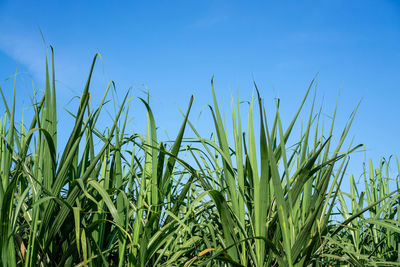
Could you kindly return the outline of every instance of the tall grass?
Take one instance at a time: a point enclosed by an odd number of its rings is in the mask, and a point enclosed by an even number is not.
[[[94,109],[90,105],[90,83],[97,56],[94,58],[78,109],[73,113],[75,122],[64,149],[58,146],[59,132],[57,112],[54,57],[52,52],[50,72],[46,61],[46,80],[42,99],[33,99],[32,108],[33,118],[28,128],[15,118],[15,85],[13,101],[7,100],[1,91],[6,112],[0,122],[0,209],[0,262],[2,266],[278,266],[324,266],[328,264],[366,264],[371,258],[377,264],[398,262],[398,192],[389,193],[388,179],[382,177],[382,171],[370,172],[370,183],[366,182],[366,194],[358,192],[352,177],[350,194],[346,195],[340,188],[343,180],[347,178],[348,155],[360,147],[345,141],[357,111],[355,109],[336,144],[332,141],[336,109],[330,126],[325,130],[312,101],[309,115],[302,112],[313,83],[309,87],[295,115],[285,129],[280,116],[278,102],[273,117],[265,109],[257,87],[257,96],[247,105],[247,119],[244,119],[239,100],[231,102],[232,134],[228,133],[212,83],[212,105],[209,112],[215,128],[213,138],[202,138],[189,119],[193,96],[189,102],[176,138],[169,142],[161,142],[157,135],[157,124],[148,99],[138,99],[146,109],[147,126],[142,132],[130,132],[127,125],[130,114],[131,99],[127,93],[121,103],[114,102],[116,110],[112,124],[107,129],[99,129],[98,124],[114,84],[110,81],[100,102]],[[333,212],[339,207],[343,221],[335,222]],[[346,205],[345,196],[350,196],[351,212]],[[184,136],[188,128],[195,135],[190,138]],[[191,158],[183,157],[183,149]],[[290,140],[296,140],[291,147]]]
[[[381,159],[378,169],[374,167],[371,159],[368,163],[368,168],[363,168],[364,191],[359,190],[354,178],[351,174],[350,179],[350,193],[345,193],[339,190],[339,195],[341,215],[346,222],[345,227],[334,239],[330,240],[336,255],[325,255],[334,259],[339,255],[356,266],[364,266],[368,264],[378,266],[400,266],[400,246],[399,197],[399,176],[393,177],[390,168],[390,160]],[[397,174],[400,166],[398,159],[395,158],[397,165]],[[346,204],[345,198],[349,200]],[[357,217],[350,221],[352,217]]]
[[[207,189],[215,202],[219,216],[216,222],[221,224],[223,241],[221,247],[229,260],[245,266],[278,265],[282,266],[305,265],[317,262],[319,252],[323,244],[323,239],[328,231],[328,220],[334,207],[338,189],[343,179],[347,164],[346,156],[360,146],[349,148],[344,154],[340,151],[355,115],[354,111],[349,122],[345,127],[337,146],[330,152],[331,140],[336,110],[334,114],[328,136],[323,136],[323,129],[319,129],[318,114],[313,114],[314,104],[295,146],[290,149],[287,148],[287,142],[311,88],[312,82],[297,112],[285,131],[283,128],[278,105],[271,124],[268,119],[256,86],[260,126],[259,141],[255,137],[255,128],[253,116],[254,100],[249,104],[247,136],[241,129],[241,114],[239,106],[232,101],[232,117],[234,141],[232,146],[228,146],[228,135],[223,124],[213,88],[212,88],[214,107],[210,107],[214,122],[218,143],[198,137],[208,155],[209,163],[202,164],[222,167],[204,168],[199,163],[199,168],[210,170],[203,175],[219,182],[208,185]],[[222,165],[211,150],[221,156]]]

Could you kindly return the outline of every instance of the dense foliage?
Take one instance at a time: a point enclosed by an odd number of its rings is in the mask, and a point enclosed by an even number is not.
[[[108,85],[101,103],[95,109],[89,106],[89,87],[95,61],[95,57],[77,111],[73,114],[75,123],[64,148],[58,147],[56,91],[53,59],[51,76],[46,63],[46,81],[43,97],[31,106],[33,117],[29,127],[15,119],[15,92],[11,102],[2,95],[6,112],[0,121],[0,222],[0,262],[2,266],[257,266],[400,265],[398,191],[398,179],[391,181],[388,161],[383,161],[376,170],[370,161],[368,171],[364,172],[365,190],[358,188],[354,178],[346,174],[350,154],[361,147],[345,141],[355,115],[354,111],[335,144],[332,140],[336,110],[327,131],[320,123],[320,112],[315,112],[313,103],[308,114],[298,122],[312,85],[308,89],[296,113],[285,130],[281,121],[278,102],[272,117],[266,112],[256,86],[257,96],[246,106],[247,126],[243,126],[239,99],[231,103],[232,126],[233,134],[229,134],[220,111],[212,84],[213,105],[209,109],[215,129],[211,138],[202,138],[189,119],[193,96],[182,119],[182,125],[175,139],[162,142],[158,139],[156,123],[148,100],[138,99],[147,109],[147,129],[133,134],[127,130],[130,102],[127,95],[119,105],[112,125],[105,129],[97,129],[112,83]],[[344,179],[350,179],[350,192],[343,192],[340,187]],[[293,132],[300,133],[299,137],[293,138]],[[290,147],[289,140],[296,140]],[[189,130],[193,136],[186,136]]]

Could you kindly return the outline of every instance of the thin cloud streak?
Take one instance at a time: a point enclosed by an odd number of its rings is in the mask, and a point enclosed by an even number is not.
[[[43,82],[43,71],[45,67],[44,57],[45,53],[45,47],[44,43],[37,39],[25,34],[18,34],[2,33],[0,36],[0,49],[6,54],[20,64],[23,64],[34,77],[39,80]]]

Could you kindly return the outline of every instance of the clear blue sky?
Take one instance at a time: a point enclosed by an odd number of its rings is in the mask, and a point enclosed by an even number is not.
[[[340,89],[338,129],[342,129],[351,112],[362,98],[362,103],[350,137],[355,137],[355,143],[367,144],[368,156],[375,160],[400,152],[399,132],[400,98],[400,4],[396,1],[205,1],[132,1],[128,2],[106,1],[0,1],[0,86],[7,91],[11,90],[11,82],[4,79],[13,74],[17,65],[20,73],[17,97],[27,105],[29,101],[28,95],[31,91],[30,77],[38,88],[43,88],[45,47],[39,29],[43,32],[47,44],[54,45],[56,60],[57,92],[61,106],[67,104],[68,100],[82,90],[94,53],[100,52],[104,62],[96,67],[92,90],[100,98],[110,78],[116,82],[120,97],[132,86],[134,96],[144,96],[136,89],[148,87],[153,97],[152,102],[158,124],[174,136],[181,119],[178,108],[185,109],[192,93],[196,98],[191,120],[196,120],[204,105],[211,103],[210,92],[210,78],[215,75],[216,90],[220,100],[229,104],[231,94],[235,95],[238,89],[242,100],[250,99],[252,91],[252,80],[256,81],[267,104],[272,104],[274,96],[281,98],[284,117],[289,119],[313,77],[319,72],[317,98],[323,104],[325,113],[331,114]],[[136,100],[134,109],[141,113],[133,113],[132,118],[139,121],[143,118],[143,109]],[[207,129],[210,124],[208,119],[199,126]],[[68,115],[60,112],[60,120]]]

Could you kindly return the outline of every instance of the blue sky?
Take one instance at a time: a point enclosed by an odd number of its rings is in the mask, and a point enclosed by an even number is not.
[[[9,97],[13,84],[5,79],[14,73],[17,66],[20,73],[18,80],[17,95],[20,103],[28,106],[32,79],[37,89],[43,88],[45,47],[39,29],[43,32],[47,45],[52,45],[55,50],[57,89],[60,105],[68,107],[69,100],[83,89],[93,55],[98,52],[102,55],[103,64],[97,64],[93,82],[94,102],[100,98],[109,80],[115,80],[119,99],[132,86],[134,96],[144,96],[139,90],[148,87],[153,96],[152,103],[158,124],[172,136],[176,134],[181,118],[178,108],[185,109],[191,94],[195,94],[195,106],[191,116],[195,122],[204,106],[211,103],[210,80],[214,74],[216,90],[220,100],[229,108],[230,95],[238,93],[243,101],[251,98],[253,78],[257,83],[267,104],[273,104],[273,97],[281,98],[283,118],[290,119],[311,80],[319,72],[317,98],[325,113],[331,114],[340,90],[338,124],[340,130],[357,104],[362,101],[351,135],[357,143],[367,144],[367,156],[377,160],[382,156],[399,155],[400,147],[399,134],[400,64],[400,5],[395,1],[186,1],[132,1],[128,2],[92,1],[0,1],[0,85]],[[140,129],[144,109],[136,100],[132,117],[135,127]],[[209,129],[209,119],[197,122],[200,128]],[[68,115],[60,111],[60,120],[68,120]],[[355,156],[361,162],[363,157]]]

